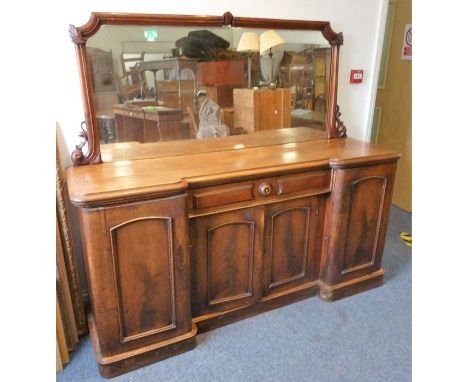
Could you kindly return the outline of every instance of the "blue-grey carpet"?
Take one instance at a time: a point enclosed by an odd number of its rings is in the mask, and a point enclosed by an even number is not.
[[[411,232],[411,214],[392,206],[384,255],[385,281],[381,287],[331,303],[313,297],[197,336],[197,348],[185,353],[114,378],[112,382],[133,381],[182,381],[186,382],[277,381],[360,382],[403,382],[411,380],[411,248],[406,246],[399,236],[400,231]],[[72,359],[63,372],[57,374],[57,381],[106,381],[99,374],[89,337],[83,337],[76,352],[71,354]]]

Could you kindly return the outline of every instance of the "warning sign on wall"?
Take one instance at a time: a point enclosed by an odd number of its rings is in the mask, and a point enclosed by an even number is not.
[[[402,59],[405,60],[411,60],[412,58],[412,24],[406,24],[405,27],[404,38],[403,42],[402,55]]]

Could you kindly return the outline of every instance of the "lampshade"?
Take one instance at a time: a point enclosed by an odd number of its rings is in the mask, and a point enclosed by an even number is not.
[[[273,30],[269,30],[264,32],[260,35],[260,54],[264,53],[270,49],[278,46],[285,43],[285,42],[279,34]]]
[[[248,52],[259,51],[259,36],[254,32],[244,32],[241,37],[237,48],[237,51],[242,52]]]

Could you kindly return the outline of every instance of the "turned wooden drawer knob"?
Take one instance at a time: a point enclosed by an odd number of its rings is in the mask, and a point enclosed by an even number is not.
[[[266,182],[262,183],[261,183],[258,188],[260,193],[265,196],[266,196],[270,195],[272,191],[272,187],[270,183]]]

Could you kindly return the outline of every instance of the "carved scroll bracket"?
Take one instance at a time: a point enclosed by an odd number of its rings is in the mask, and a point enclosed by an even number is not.
[[[339,45],[337,46],[343,45],[344,41],[343,33],[341,32],[340,32],[336,34],[336,35],[330,42],[331,45]]]
[[[341,114],[339,106],[337,104],[336,108],[336,112],[335,116],[336,120],[336,127],[338,135],[338,137],[346,137],[346,126],[345,126],[343,121],[340,118]]]
[[[70,24],[69,27],[69,34],[72,41],[76,44],[84,44],[86,43],[86,39],[83,36],[81,31],[73,25]]]
[[[72,162],[75,165],[80,164],[84,157],[83,151],[82,150],[84,146],[88,143],[88,135],[86,130],[85,130],[84,126],[86,126],[86,121],[82,121],[81,123],[81,127],[82,131],[80,132],[79,132],[78,136],[83,139],[80,143],[80,144],[76,145],[76,149],[72,152],[71,156]]]
[[[331,28],[330,24],[327,24],[322,30],[323,35],[332,46],[338,46],[343,45],[344,40],[342,32],[337,33]]]

